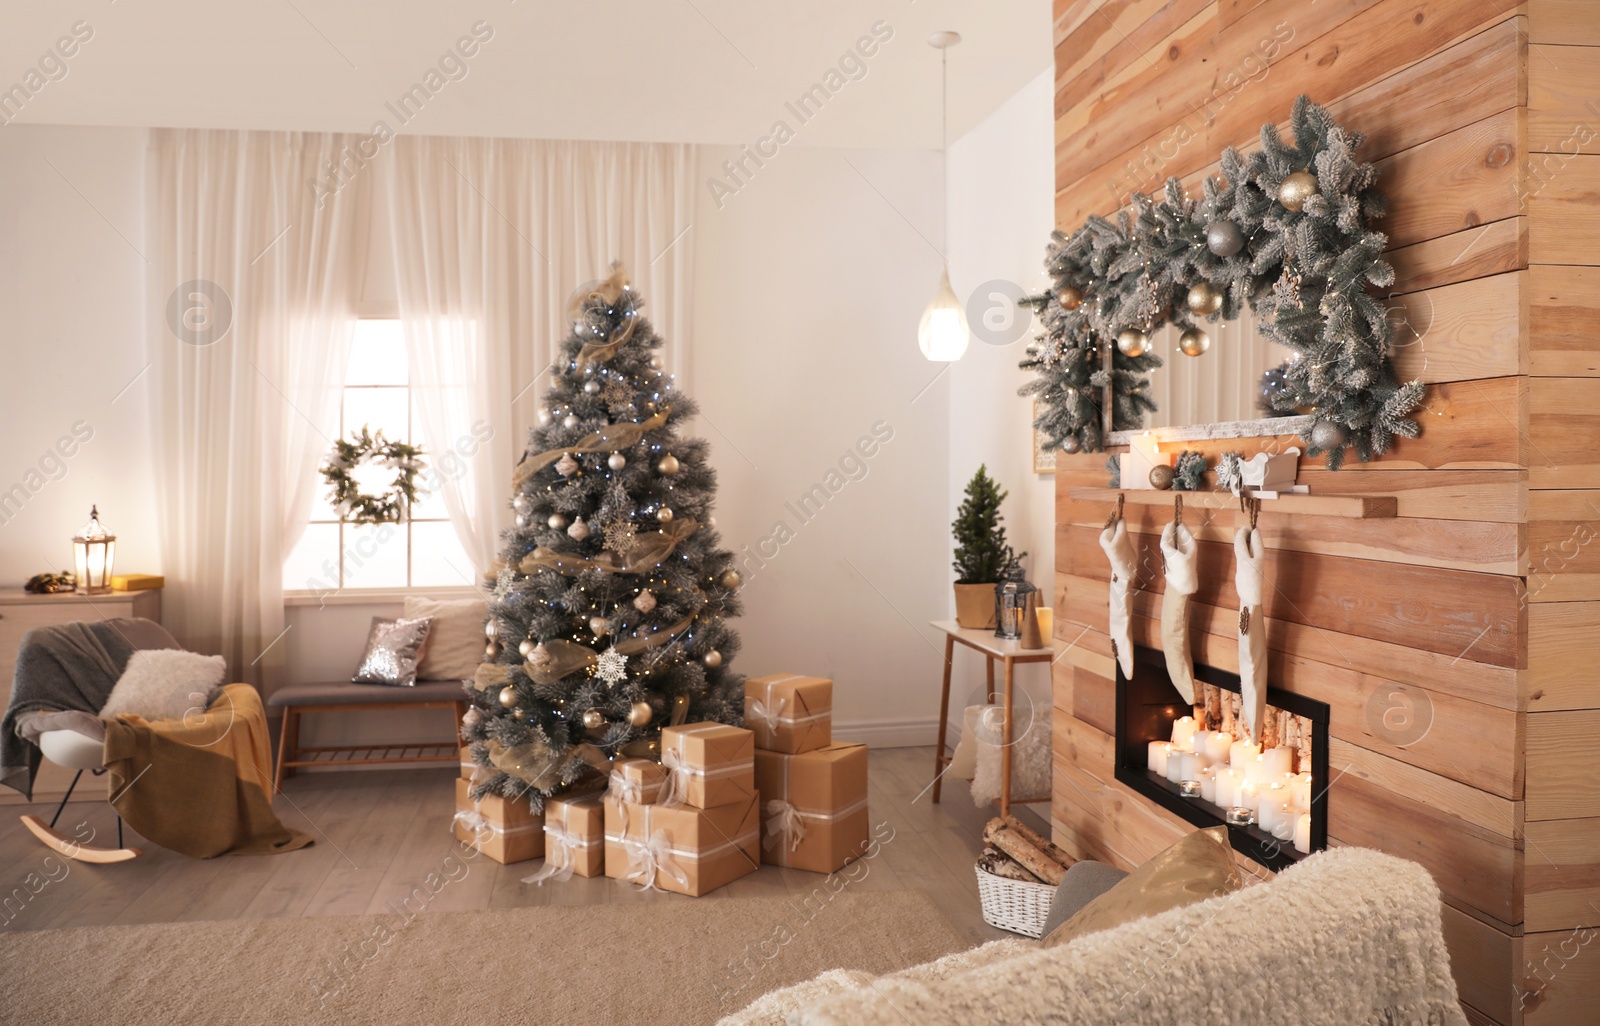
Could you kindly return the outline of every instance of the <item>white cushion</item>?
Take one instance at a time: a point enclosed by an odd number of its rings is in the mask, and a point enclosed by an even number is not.
[[[191,711],[204,711],[213,700],[226,672],[226,660],[220,656],[207,656],[178,649],[151,649],[135,651],[99,714],[102,719],[110,719],[120,714],[135,714],[151,720],[182,717]]]
[[[475,598],[441,601],[420,597],[408,596],[405,600],[403,617],[408,618],[429,618],[431,622],[428,639],[417,675],[421,680],[463,680],[472,678],[483,659],[485,644],[484,625],[488,615],[486,600]]]

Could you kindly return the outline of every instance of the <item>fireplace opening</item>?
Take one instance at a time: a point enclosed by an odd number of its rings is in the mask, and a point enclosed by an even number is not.
[[[1262,751],[1245,741],[1243,723],[1232,716],[1241,691],[1239,675],[1195,663],[1196,706],[1187,705],[1171,682],[1163,653],[1147,646],[1135,646],[1133,680],[1117,669],[1116,746],[1115,779],[1200,828],[1227,825],[1233,848],[1276,872],[1327,846],[1328,752],[1329,706],[1268,685],[1266,722],[1258,728],[1267,744]],[[1214,696],[1209,708],[1202,703],[1202,690]],[[1226,741],[1218,735],[1223,727],[1233,727]]]

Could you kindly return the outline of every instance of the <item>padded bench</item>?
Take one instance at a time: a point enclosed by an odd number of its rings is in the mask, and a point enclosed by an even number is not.
[[[423,681],[411,687],[359,684],[344,681],[294,684],[276,690],[267,701],[269,707],[283,710],[278,756],[274,779],[274,793],[280,792],[283,779],[293,776],[297,767],[358,765],[391,762],[459,761],[460,727],[468,705],[461,680]],[[454,710],[455,732],[449,741],[406,745],[352,745],[333,747],[300,747],[298,738],[300,716],[306,713],[425,709],[449,708]]]

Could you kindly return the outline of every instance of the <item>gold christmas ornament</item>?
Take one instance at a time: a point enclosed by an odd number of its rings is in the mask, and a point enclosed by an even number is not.
[[[658,462],[657,467],[658,471],[664,475],[675,475],[680,470],[680,462],[676,457],[668,453]]]
[[[1279,203],[1287,209],[1293,211],[1301,211],[1307,199],[1319,194],[1316,176],[1308,171],[1299,171],[1291,174],[1284,178],[1279,187],[1277,197]]]
[[[513,718],[519,721],[524,720],[526,715],[524,710],[519,707],[513,709],[511,714]]]
[[[669,523],[673,518],[674,514],[670,507],[662,506],[656,511],[656,519],[662,523]]]
[[[591,731],[597,731],[601,729],[605,726],[605,719],[602,713],[595,709],[589,709],[584,712],[581,717],[581,722],[584,728]]]
[[[581,517],[575,520],[567,530],[567,534],[575,540],[582,541],[588,537],[591,532],[589,527]]]
[[[618,471],[622,469],[626,466],[626,459],[621,453],[613,452],[608,459],[608,465],[613,471]]]
[[[1058,303],[1063,309],[1070,310],[1076,309],[1082,305],[1084,297],[1082,291],[1077,287],[1068,285],[1061,288],[1057,294]]]
[[[537,643],[530,637],[522,640],[519,644],[519,654],[525,659],[529,658]]]
[[[1221,310],[1224,299],[1223,291],[1208,282],[1200,282],[1190,288],[1187,293],[1186,302],[1188,309],[1198,316],[1208,316]]]
[[[653,711],[647,702],[640,701],[632,704],[627,719],[629,725],[638,728],[646,726],[651,720],[653,716]]]
[[[720,582],[722,586],[731,590],[739,588],[742,583],[742,579],[737,571],[730,569],[721,576]]]
[[[1175,474],[1174,468],[1167,465],[1156,465],[1149,471],[1149,482],[1155,488],[1161,490],[1169,489],[1172,485]]]
[[[588,624],[590,631],[594,634],[597,639],[603,637],[608,631],[608,623],[606,618],[600,616],[590,617]]]
[[[492,661],[498,658],[502,650],[499,642],[495,640],[490,640],[485,647],[485,660]]]
[[[649,590],[644,590],[634,599],[632,603],[637,610],[642,613],[647,614],[654,609],[657,603],[655,598]]]
[[[517,699],[517,694],[515,688],[509,685],[502,688],[498,696],[499,703],[506,708],[510,708],[516,705]]]
[[[1190,327],[1181,333],[1178,343],[1180,351],[1185,355],[1192,357],[1197,357],[1205,353],[1209,348],[1211,341],[1208,334],[1199,328]]]
[[[703,662],[708,668],[715,669],[722,665],[723,659],[719,651],[715,650],[710,650],[703,657]]]
[[[1062,451],[1068,454],[1076,454],[1081,450],[1082,444],[1079,438],[1075,435],[1069,435],[1062,441],[1061,446]]]
[[[564,529],[567,525],[568,521],[564,515],[557,513],[549,516],[547,523],[550,528],[557,530]]]
[[[1116,342],[1118,350],[1124,355],[1131,357],[1137,357],[1143,355],[1149,344],[1149,337],[1145,332],[1129,327],[1118,334]]]

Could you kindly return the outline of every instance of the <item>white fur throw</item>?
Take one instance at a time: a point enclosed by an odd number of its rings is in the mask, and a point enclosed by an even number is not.
[[[99,713],[100,718],[109,720],[120,714],[136,714],[149,720],[181,718],[191,711],[201,712],[208,707],[222,683],[227,664],[223,656],[207,656],[178,649],[150,649],[135,651]]]
[[[1011,800],[1049,797],[1051,784],[1051,725],[1049,708],[1033,705],[1031,709],[1019,702],[1014,709],[1014,736],[1011,753]],[[1003,707],[996,705],[987,707],[976,719],[974,728],[976,764],[971,786],[973,802],[980,807],[999,800],[1002,776]]]
[[[1103,931],[1054,949],[1029,945],[1022,954],[937,981],[889,976],[792,1013],[789,1026],[969,1026],[973,1023],[1068,1026],[1233,1026],[1240,1023],[1293,1023],[1299,1026],[1465,1026],[1441,931],[1439,891],[1425,870],[1416,864],[1367,850],[1341,849],[1323,852],[1280,874],[1275,881]]]

